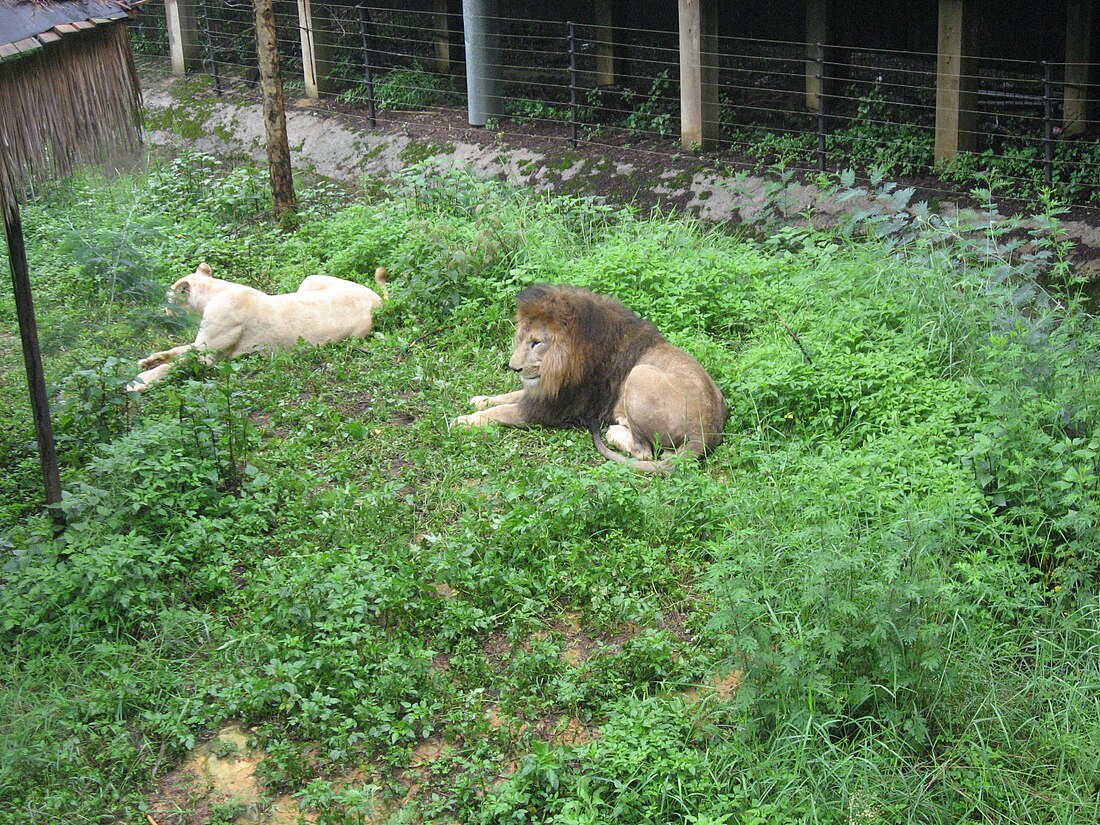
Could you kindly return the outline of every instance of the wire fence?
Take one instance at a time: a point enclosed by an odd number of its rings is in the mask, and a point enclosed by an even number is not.
[[[963,96],[959,117],[970,137],[970,150],[935,164],[937,54],[931,53],[716,36],[702,58],[718,78],[719,102],[706,127],[718,137],[711,157],[733,167],[761,169],[779,165],[813,172],[852,169],[894,179],[917,178],[926,189],[953,192],[992,184],[1002,197],[1033,201],[1046,187],[1062,202],[1100,207],[1100,128],[1083,102],[1098,99],[1097,86],[1087,82],[1088,65],[985,58],[964,58],[962,84],[974,92]],[[494,132],[519,140],[528,134],[574,144],[580,141],[638,152],[667,152],[680,150],[680,58],[678,32],[560,20],[499,17],[487,20],[495,41],[488,70],[496,78]],[[311,39],[317,50],[320,97],[371,123],[399,124],[427,116],[461,126],[465,121],[466,93],[462,15],[355,4],[313,4]],[[254,86],[257,75],[253,10],[250,0],[200,0],[196,31],[185,33],[200,45],[202,69],[213,77],[216,89]],[[276,0],[275,9],[284,84],[291,92],[305,89],[298,3]],[[131,26],[136,51],[150,54],[168,54],[163,4],[149,3]]]

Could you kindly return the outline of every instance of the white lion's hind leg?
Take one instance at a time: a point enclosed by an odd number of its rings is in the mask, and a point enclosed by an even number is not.
[[[301,283],[296,291],[299,293],[320,291],[336,287],[346,286],[351,282],[331,276],[321,275],[308,275]]]

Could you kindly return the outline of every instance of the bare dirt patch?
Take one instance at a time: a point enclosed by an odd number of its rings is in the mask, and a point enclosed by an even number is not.
[[[288,796],[271,797],[267,795],[256,775],[256,769],[265,757],[264,752],[249,748],[247,732],[237,724],[222,728],[210,741],[199,744],[185,761],[161,780],[147,799],[149,825],[203,825],[221,817],[241,825],[297,825],[302,821],[309,823],[316,822],[316,816],[300,810],[296,801]]]
[[[540,720],[535,726],[533,731],[536,737],[543,741],[556,747],[578,746],[591,741],[600,736],[598,727],[571,716],[547,716]]]
[[[406,787],[406,794],[399,805],[403,806],[421,793],[422,788],[431,782],[434,768],[437,762],[443,757],[453,751],[454,746],[440,737],[433,737],[422,742],[413,748],[408,767],[401,773],[400,782]]]
[[[738,670],[721,672],[712,676],[701,684],[685,690],[682,695],[685,700],[690,703],[702,702],[711,699],[722,701],[727,701],[734,696],[742,681],[742,673]]]
[[[262,439],[266,440],[273,438],[287,438],[291,433],[286,428],[274,427],[271,426],[271,416],[268,414],[253,412],[251,418],[253,425],[260,434]]]

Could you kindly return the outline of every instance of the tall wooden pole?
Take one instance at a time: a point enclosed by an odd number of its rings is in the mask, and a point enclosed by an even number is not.
[[[17,204],[7,198],[0,188],[0,209],[3,213],[3,221],[8,250],[19,326],[41,468],[45,487],[45,500],[48,505],[60,503],[62,497],[59,469],[39,344],[20,214]],[[59,510],[55,515],[55,520],[60,518]]]
[[[169,48],[173,74],[183,76],[189,68],[200,63],[200,41],[198,25],[197,3],[193,0],[165,0],[164,4]]]
[[[934,157],[937,164],[961,152],[975,150],[977,143],[977,62],[971,17],[975,0],[939,0],[936,100],[936,119]]]
[[[447,12],[447,0],[433,0],[433,25],[434,59],[435,71],[442,74],[448,74],[451,70],[450,19]]]
[[[333,18],[332,4],[307,0],[297,0],[299,36],[302,51],[303,75],[306,98],[317,99],[334,90],[335,84],[332,74],[336,66],[335,55],[337,30],[340,24]]]
[[[805,73],[806,108],[810,111],[818,111],[822,98],[828,92],[824,87],[828,70],[826,56],[821,54],[822,50],[832,43],[833,37],[832,25],[833,9],[832,0],[805,0],[805,36],[806,50]],[[822,73],[823,63],[827,71]]]
[[[287,137],[285,108],[272,0],[254,0],[256,24],[258,59],[262,92],[268,157],[274,209],[277,219],[284,223],[292,222],[296,206],[289,146]]]
[[[1065,56],[1064,107],[1064,129],[1066,134],[1080,134],[1085,132],[1088,125],[1088,108],[1091,96],[1089,82],[1090,77],[1093,21],[1095,17],[1094,6],[1089,0],[1069,0],[1067,7],[1067,22]]]
[[[706,147],[707,142],[717,139],[720,135],[718,86],[716,61],[718,4],[716,0],[678,0],[679,32],[681,139],[683,148],[695,150]]]
[[[611,0],[598,0],[595,4],[595,22],[593,27],[596,64],[596,85],[605,86],[615,84],[615,48],[614,41],[615,35],[613,9]]]

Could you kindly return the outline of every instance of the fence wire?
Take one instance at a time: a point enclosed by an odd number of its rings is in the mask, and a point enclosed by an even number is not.
[[[1066,104],[1067,98],[1097,99],[1097,86],[1086,82],[1088,65],[974,57],[963,59],[962,85],[974,91],[961,97],[960,118],[971,149],[942,164],[935,165],[937,55],[932,53],[734,37],[707,38],[702,58],[716,79],[719,95],[704,130],[718,136],[713,156],[732,167],[761,169],[775,165],[808,170],[873,172],[885,176],[920,178],[924,187],[963,192],[995,176],[1002,195],[1032,200],[1046,186],[1065,202],[1100,207],[1100,125],[1084,105]],[[555,20],[495,17],[486,20],[493,39],[487,71],[499,81],[492,88],[493,132],[513,139],[537,133],[541,138],[637,152],[679,151],[681,67],[678,32]],[[290,94],[303,91],[303,36],[316,50],[321,97],[351,116],[397,125],[425,117],[462,124],[466,100],[462,15],[359,4],[312,4],[312,26],[303,34],[297,3],[278,0],[274,5],[284,85]],[[184,34],[200,45],[202,70],[212,75],[217,89],[254,87],[257,74],[252,4],[246,0],[200,0],[195,30]],[[137,52],[166,55],[168,44],[162,3],[149,3],[131,28]]]

